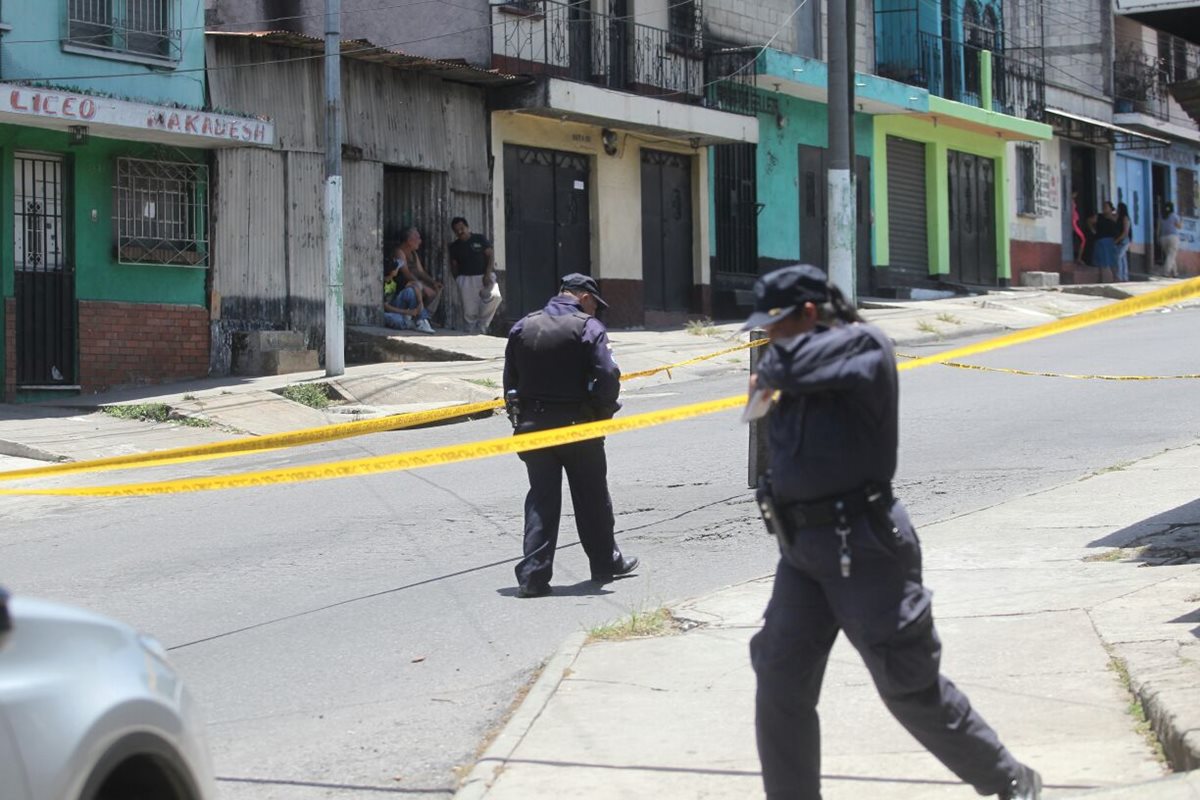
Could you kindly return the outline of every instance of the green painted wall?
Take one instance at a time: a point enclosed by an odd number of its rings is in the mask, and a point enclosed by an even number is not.
[[[875,118],[874,131],[873,197],[875,264],[890,264],[889,215],[887,205],[887,139],[888,135],[926,143],[926,207],[928,211],[928,237],[931,274],[948,274],[950,270],[949,208],[948,185],[948,150],[952,149],[995,160],[996,257],[998,278],[1012,278],[1008,226],[1009,212],[1005,182],[1007,173],[1005,140],[997,136],[991,136],[914,117],[884,115]]]
[[[800,220],[798,146],[803,145],[828,148],[828,118],[826,105],[776,93],[781,117],[759,114],[759,129],[757,185],[758,202],[765,204],[758,218],[758,241],[759,257],[784,260],[798,260],[800,249],[798,232]],[[872,117],[860,114],[856,116],[855,141],[857,154],[871,158],[873,150]],[[785,120],[783,126],[779,126],[779,119]]]
[[[73,250],[76,275],[76,296],[80,300],[158,303],[205,306],[206,270],[186,267],[121,265],[115,259],[112,215],[116,157],[121,156],[200,161],[204,160],[204,151],[159,147],[115,140],[92,138],[85,146],[69,147],[64,133],[7,125],[0,125],[0,213],[0,230],[7,245],[0,250],[0,273],[5,298],[13,294],[14,178],[14,152],[29,152],[62,155],[67,169],[65,192],[68,204],[70,246]]]

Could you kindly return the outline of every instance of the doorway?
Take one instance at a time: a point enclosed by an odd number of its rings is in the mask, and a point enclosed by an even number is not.
[[[948,150],[949,229],[950,255],[949,273],[951,280],[970,285],[995,285],[997,281],[996,227],[994,174],[996,165],[992,159],[954,150]]]
[[[642,251],[644,298],[644,309],[685,313],[691,309],[694,284],[692,220],[692,157],[675,153],[644,149],[641,153]]]
[[[591,249],[588,157],[580,154],[514,145],[504,145],[505,250],[505,316],[513,320],[541,307],[558,290],[560,276],[573,272],[591,274]]]
[[[78,389],[76,362],[76,321],[75,280],[68,224],[66,164],[60,156],[26,153],[17,153],[14,158],[14,276],[16,367],[18,387],[26,389]]]
[[[828,271],[828,200],[827,149],[799,144],[798,159],[799,168],[800,262],[816,265]],[[864,156],[855,156],[855,194],[856,216],[855,258],[856,264],[855,276],[857,295],[871,292],[871,229],[870,190],[871,160]]]
[[[1162,219],[1165,205],[1171,199],[1169,181],[1170,172],[1168,165],[1153,163],[1151,169],[1153,208],[1152,207],[1153,217],[1151,221],[1151,236],[1154,254],[1153,263],[1161,266],[1166,258],[1158,241],[1159,226]]]

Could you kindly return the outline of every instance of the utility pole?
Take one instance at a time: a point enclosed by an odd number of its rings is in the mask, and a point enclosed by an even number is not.
[[[856,205],[853,174],[854,72],[855,32],[853,28],[855,15],[851,5],[857,0],[830,0],[828,7],[827,39],[828,59],[828,154],[827,165],[828,199],[827,238],[829,251],[828,275],[852,302],[856,301],[855,270]]]
[[[326,374],[330,378],[344,374],[345,345],[343,225],[341,98],[340,42],[341,38],[341,0],[325,0],[325,54],[326,142],[324,208],[327,289],[325,311],[325,360]]]

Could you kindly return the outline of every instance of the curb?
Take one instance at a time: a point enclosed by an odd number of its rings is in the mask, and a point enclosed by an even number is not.
[[[1117,645],[1117,651],[1124,660],[1134,695],[1138,699],[1170,766],[1179,773],[1200,768],[1200,687],[1194,683],[1196,670],[1181,666],[1182,657],[1174,651],[1155,654],[1135,644]]]
[[[70,458],[24,444],[0,439],[0,455],[46,462],[57,463],[71,460]]]
[[[463,780],[454,796],[454,800],[477,800],[486,796],[497,779],[502,775],[505,765],[539,717],[565,678],[586,642],[588,633],[581,631],[568,636],[559,648],[546,662],[534,684],[499,733]]]

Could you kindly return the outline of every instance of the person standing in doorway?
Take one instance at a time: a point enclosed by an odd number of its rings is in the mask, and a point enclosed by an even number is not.
[[[494,251],[491,243],[483,235],[472,233],[466,219],[460,216],[452,219],[451,227],[456,239],[449,245],[449,269],[459,288],[467,333],[486,333],[501,301],[500,293],[496,287],[496,277],[494,271]]]
[[[1128,254],[1132,241],[1132,224],[1127,205],[1123,202],[1119,202],[1117,208],[1117,234],[1115,238],[1116,254],[1116,281],[1125,282],[1129,280],[1129,265]]]
[[[767,274],[756,281],[754,310],[743,329],[764,328],[770,340],[750,382],[751,410],[769,403],[769,470],[757,496],[765,520],[778,541],[780,558],[762,629],[751,639],[751,661],[757,677],[756,732],[764,786],[768,800],[820,800],[820,729],[817,706],[826,663],[839,630],[861,655],[887,708],[919,742],[978,793],[1010,800],[1038,800],[1041,784],[1039,773],[1016,761],[960,690],[940,673],[941,646],[933,622],[931,594],[923,585],[921,547],[905,507],[891,493],[898,448],[898,378],[892,345],[885,333],[864,321],[820,268],[797,264]]]
[[[1166,277],[1173,278],[1178,277],[1177,268],[1177,257],[1180,244],[1180,234],[1182,227],[1181,220],[1172,202],[1167,202],[1164,206],[1164,211],[1161,229],[1161,242],[1164,253],[1164,273]]]
[[[561,279],[560,292],[543,307],[518,321],[510,331],[505,357],[503,384],[516,435],[610,418],[619,410],[620,371],[612,357],[606,328],[596,315],[607,307],[593,278],[574,272]],[[530,489],[525,500],[523,558],[515,567],[519,598],[549,595],[561,513],[563,471],[568,480],[580,542],[588,558],[592,581],[605,583],[636,570],[638,559],[624,557],[614,541],[615,522],[607,482],[607,461],[602,437],[518,454],[527,468]]]

